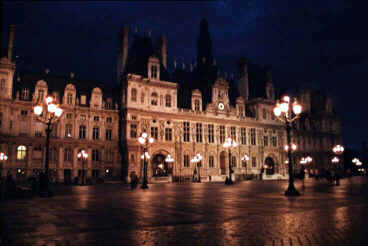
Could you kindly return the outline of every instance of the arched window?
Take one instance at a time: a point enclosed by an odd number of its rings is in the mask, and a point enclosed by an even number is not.
[[[157,93],[155,92],[154,91],[151,95],[151,105],[157,105],[158,97]]]
[[[67,147],[64,151],[64,161],[66,161],[71,162],[73,158],[72,151],[72,149],[68,148]]]
[[[85,139],[86,137],[86,126],[82,125],[79,127],[79,138],[81,139]]]
[[[138,101],[137,100],[137,90],[134,88],[132,88],[131,91],[131,100],[134,102]]]
[[[195,111],[200,111],[200,100],[196,99],[195,102]]]
[[[67,103],[68,105],[72,105],[73,103],[73,94],[72,93],[68,93],[67,96]]]
[[[171,96],[170,95],[166,95],[165,98],[165,103],[166,107],[171,107]]]
[[[21,145],[17,147],[17,160],[25,160],[26,158],[26,150],[27,150],[26,146],[22,145]]]
[[[92,161],[99,161],[100,159],[100,154],[98,149],[93,149],[92,152]]]
[[[1,90],[5,89],[5,79],[1,79],[0,82],[0,88]]]

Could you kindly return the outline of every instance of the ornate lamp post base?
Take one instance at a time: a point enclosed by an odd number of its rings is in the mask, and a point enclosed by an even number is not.
[[[300,194],[296,189],[293,184],[289,184],[289,185],[286,191],[285,192],[285,196],[300,196]]]
[[[141,189],[148,189],[149,188],[147,182],[148,181],[143,181],[141,187]]]

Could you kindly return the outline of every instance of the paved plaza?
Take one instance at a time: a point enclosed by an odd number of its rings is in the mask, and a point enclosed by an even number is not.
[[[296,187],[303,195],[296,198],[287,198],[283,194],[288,182],[282,181],[247,181],[230,186],[219,183],[159,184],[151,184],[149,190],[130,190],[129,186],[122,184],[107,184],[91,186],[54,186],[55,196],[51,198],[32,198],[12,200],[2,203],[1,210],[2,245],[176,245],[276,245],[300,245],[304,246],[319,245],[368,245],[368,206],[367,177],[356,177],[351,180],[342,180],[340,186],[332,186],[323,181],[307,180],[305,190],[297,180]]]

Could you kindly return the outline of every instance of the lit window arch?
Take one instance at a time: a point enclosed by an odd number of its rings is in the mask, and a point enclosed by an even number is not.
[[[27,149],[26,146],[22,145],[21,145],[17,147],[17,160],[25,160],[26,158],[26,153]]]
[[[68,93],[67,96],[67,103],[68,105],[72,105],[73,103],[73,94],[72,93]]]

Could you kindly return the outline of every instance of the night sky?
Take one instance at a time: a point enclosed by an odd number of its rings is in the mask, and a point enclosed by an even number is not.
[[[199,23],[202,18],[208,19],[213,46],[213,54],[222,72],[236,72],[236,60],[243,56],[256,64],[271,64],[276,87],[288,88],[306,85],[315,88],[324,89],[333,98],[335,107],[342,121],[343,140],[346,145],[359,148],[362,141],[368,139],[368,117],[365,100],[368,96],[368,48],[367,15],[364,1],[316,0],[278,1],[252,0],[206,2],[187,1],[167,2],[127,2],[123,1],[103,2],[33,2],[26,3],[5,1],[3,8],[3,48],[7,45],[8,24],[16,24],[15,49],[17,66],[36,71],[42,71],[48,67],[53,74],[66,75],[73,71],[77,77],[101,81],[109,84],[116,83],[117,34],[123,25],[129,25],[131,34],[137,29],[138,33],[148,35],[149,30],[154,40],[164,33],[168,36],[168,63],[172,66],[174,60],[188,64],[196,60],[196,45],[199,29]]]

